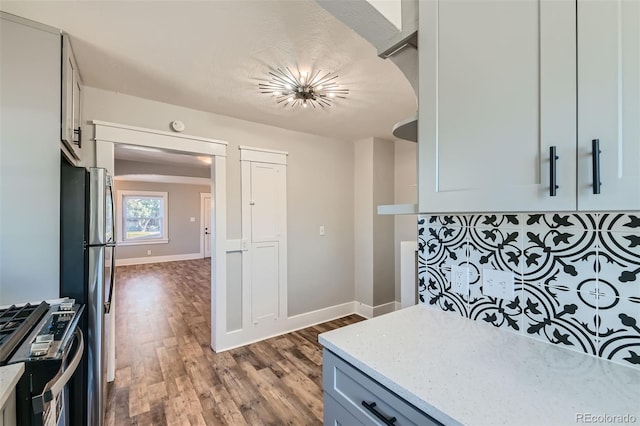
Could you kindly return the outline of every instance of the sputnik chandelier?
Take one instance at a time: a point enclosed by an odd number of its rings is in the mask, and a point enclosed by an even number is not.
[[[320,69],[314,73],[309,78],[309,73],[305,72],[300,72],[297,76],[287,67],[283,70],[279,68],[269,72],[270,76],[268,81],[264,83],[259,83],[259,90],[264,94],[270,95],[275,97],[278,104],[294,107],[300,105],[305,108],[310,105],[315,108],[319,106],[323,108],[331,106],[336,98],[345,99],[349,92],[348,89],[340,88],[336,81],[337,75],[330,73],[323,74]]]

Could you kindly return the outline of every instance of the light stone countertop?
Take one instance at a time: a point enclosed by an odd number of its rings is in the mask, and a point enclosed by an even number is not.
[[[0,409],[4,406],[11,393],[15,388],[24,371],[24,363],[19,363],[17,364],[13,364],[0,367]]]
[[[445,424],[486,425],[581,425],[579,414],[598,416],[633,415],[636,424],[640,424],[640,370],[538,341],[429,307],[418,305],[325,333],[318,336],[321,344],[424,412]]]

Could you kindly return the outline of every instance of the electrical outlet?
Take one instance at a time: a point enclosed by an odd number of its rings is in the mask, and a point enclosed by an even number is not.
[[[320,236],[324,236],[325,234],[325,229],[324,225],[321,225],[319,228],[319,234]]]
[[[469,290],[469,269],[465,267],[455,266],[451,266],[450,276],[451,290],[456,293],[463,295],[467,295]]]
[[[196,218],[194,217],[190,217],[190,222],[195,222]]]
[[[147,250],[147,255],[151,255],[152,253],[152,251],[151,250]]]
[[[483,295],[489,296],[511,301],[515,299],[514,280],[513,273],[510,271],[504,271],[489,269],[482,269],[482,281],[483,285],[482,290]]]

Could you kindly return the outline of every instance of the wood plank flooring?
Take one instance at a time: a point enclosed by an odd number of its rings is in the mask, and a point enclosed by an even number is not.
[[[116,380],[109,388],[106,419],[107,426],[138,425],[306,425],[321,424],[323,411],[321,373],[321,346],[316,342],[319,333],[361,321],[361,317],[354,315],[218,354],[210,349],[210,259],[117,267]]]

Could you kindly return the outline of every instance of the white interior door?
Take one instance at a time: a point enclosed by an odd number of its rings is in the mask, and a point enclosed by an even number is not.
[[[201,194],[201,242],[203,257],[207,258],[211,257],[212,234],[211,221],[211,194]]]
[[[286,291],[286,175],[286,155],[278,155],[275,159],[276,163],[266,161],[275,161],[271,156],[264,158],[252,150],[253,156],[247,157],[246,151],[241,154],[242,162],[242,195],[243,215],[242,222],[243,244],[243,327],[269,325],[280,319],[287,319]],[[263,161],[250,161],[252,159]]]

